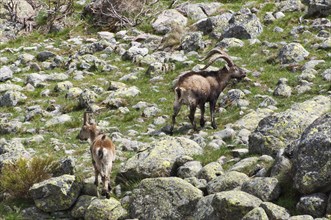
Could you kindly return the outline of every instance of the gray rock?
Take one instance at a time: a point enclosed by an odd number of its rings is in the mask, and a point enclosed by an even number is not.
[[[64,158],[59,161],[59,167],[54,171],[53,176],[56,177],[61,176],[66,174],[73,175],[74,175],[75,169],[75,163],[76,159],[72,157],[66,157],[68,158]]]
[[[330,15],[331,11],[331,2],[328,0],[311,0],[313,1],[309,1],[308,6],[308,10],[306,16],[309,17],[321,17]]]
[[[99,42],[95,42],[90,44],[85,44],[81,46],[79,51],[78,54],[81,55],[89,54],[93,54],[100,51],[104,50],[108,45],[107,44],[103,44]]]
[[[35,59],[35,56],[30,54],[24,53],[20,55],[19,54],[18,60],[23,64],[27,64]]]
[[[241,11],[233,15],[231,19],[229,21],[229,25],[225,30],[223,36],[225,38],[232,38],[230,37],[241,39],[250,39],[255,38],[261,34],[263,30],[262,24],[261,23],[256,15],[251,13],[249,9],[242,9]]]
[[[331,113],[326,113],[328,114],[323,115],[317,119],[310,125],[307,127],[301,136],[299,143],[295,148],[293,162],[294,170],[294,186],[302,193],[306,194],[318,191],[319,192],[327,192],[331,190],[331,186],[329,181],[331,177],[331,170],[330,157],[328,156],[331,152]],[[317,110],[322,111],[321,108]]]
[[[61,114],[63,115],[53,117],[53,118],[47,121],[46,121],[45,125],[46,127],[50,127],[55,125],[62,124],[72,121],[72,119],[70,115],[66,114]]]
[[[290,181],[288,177],[288,176],[292,169],[292,164],[291,160],[287,158],[282,155],[277,155],[277,156],[274,163],[272,169],[271,167],[270,177],[274,177],[277,178],[280,183],[281,184],[286,183]]]
[[[207,188],[208,194],[212,194],[223,191],[233,190],[241,187],[245,182],[249,180],[249,178],[246,174],[237,172],[238,171],[230,171],[208,182]]]
[[[77,201],[74,205],[71,211],[71,216],[75,218],[82,218],[82,220],[85,216],[86,211],[90,204],[91,204],[92,200],[96,199],[96,197],[85,195],[81,195],[77,200]]]
[[[259,125],[254,132],[250,135],[249,140],[249,149],[250,153],[264,154],[271,155],[276,155],[279,149],[283,149],[289,144],[300,137],[302,131],[310,125],[313,121],[326,112],[330,110],[330,101],[329,97],[321,96],[316,97],[306,101],[302,103],[298,103],[294,104],[291,108],[283,112],[272,115],[274,116],[269,116],[260,121]]]
[[[276,96],[290,97],[292,93],[292,91],[291,87],[287,85],[287,79],[285,78],[280,78],[274,91],[273,94]]]
[[[154,106],[150,106],[152,107],[148,107],[143,110],[142,116],[148,118],[153,117],[157,115],[161,112],[161,109],[158,108]]]
[[[206,191],[207,181],[204,179],[199,179],[195,177],[188,177],[190,178],[185,178],[184,180],[191,184],[195,187],[199,189],[204,192]]]
[[[309,91],[313,88],[310,87],[314,84],[312,83],[311,83],[305,80],[300,80],[300,84],[294,88],[296,89],[298,94],[301,94]]]
[[[79,106],[80,106],[84,108],[88,108],[91,104],[93,104],[98,97],[98,95],[94,92],[90,90],[86,89],[79,95]]]
[[[198,161],[190,161],[186,163],[178,168],[177,172],[177,176],[182,178],[195,177],[199,172],[202,168],[202,166],[200,162]]]
[[[307,64],[306,62],[302,68],[304,70],[310,70],[314,69],[317,65],[321,63],[325,63],[325,60],[311,60],[307,62]]]
[[[293,216],[288,219],[290,220],[314,220],[314,218],[312,216],[308,215],[296,215],[298,216]]]
[[[6,118],[2,118],[4,119],[0,119],[0,134],[13,134],[18,132],[21,131],[23,124],[23,123],[17,120],[9,120]]]
[[[203,40],[202,36],[202,32],[189,32],[189,33],[185,35],[181,41],[181,47],[185,52],[196,51],[202,49],[206,47],[206,45]]]
[[[201,198],[198,202],[195,209],[193,211],[193,219],[206,220],[219,220],[220,218],[219,214],[215,210],[212,205],[212,201],[213,201],[215,195],[213,194]]]
[[[168,32],[171,28],[172,23],[176,23],[180,26],[185,27],[188,19],[176,10],[174,9],[170,9],[162,12],[152,24],[152,26],[157,33],[164,34]]]
[[[125,60],[129,60],[133,61],[135,60],[137,56],[141,56],[143,57],[147,55],[148,53],[148,49],[143,47],[133,46],[131,47],[123,54],[122,58]]]
[[[324,80],[329,81],[331,81],[331,69],[326,69],[322,74]]]
[[[277,200],[279,196],[281,191],[279,182],[276,178],[268,177],[256,177],[252,179],[243,183],[241,190],[253,195],[254,195],[264,201],[272,201]]]
[[[198,21],[192,25],[196,30],[203,33],[204,35],[210,33],[213,29],[213,25],[210,18],[204,18],[206,19],[202,19]]]
[[[15,106],[21,102],[22,102],[27,99],[27,96],[26,96],[22,93],[18,91],[8,91],[0,97],[0,107],[13,106]]]
[[[309,195],[308,195],[301,197],[299,201],[296,206],[297,211],[299,211],[299,213],[306,214],[313,216],[314,218],[323,217],[326,213],[327,201],[328,197],[323,193],[317,193]]]
[[[197,21],[201,19],[207,18],[207,16],[204,12],[200,4],[195,4],[185,3],[175,8],[178,10],[185,15],[185,16],[194,21]]]
[[[198,174],[198,178],[205,179],[209,182],[210,181],[214,179],[223,174],[224,174],[224,171],[221,164],[217,162],[211,162],[206,165],[200,170]]]
[[[207,29],[205,30],[209,31],[209,26],[211,23],[212,35],[219,39],[220,37],[221,39],[226,29],[228,28],[230,19],[232,18],[233,14],[227,12],[220,15],[209,17],[210,20],[206,20],[206,22],[201,23],[200,26],[205,24]]]
[[[33,73],[29,74],[28,75],[26,81],[26,83],[28,83],[34,86],[34,87],[39,86],[39,85],[47,80],[47,75],[43,74]]]
[[[57,83],[54,89],[54,91],[59,92],[68,91],[69,89],[73,87],[73,86],[72,82],[68,81],[63,82]]]
[[[235,164],[231,167],[230,167],[229,171],[236,171],[244,173],[249,176],[251,176],[263,169],[268,170],[269,170],[274,162],[274,160],[272,157],[265,155],[260,156],[262,157],[249,157],[241,160]]]
[[[120,171],[118,176],[122,177],[125,179],[132,179],[152,177],[170,176],[175,162],[177,158],[183,155],[187,155],[189,156],[203,153],[202,148],[195,142],[186,138],[180,137],[166,137],[151,143],[150,147],[143,151],[130,158],[126,163],[121,166]]]
[[[297,63],[304,60],[308,55],[309,57],[309,53],[301,44],[297,43],[290,43],[281,48],[279,54],[278,53],[278,57],[280,60],[281,64],[288,64]]]
[[[216,193],[212,202],[212,205],[216,212],[218,212],[219,218],[221,220],[229,220],[227,219],[236,220],[241,220],[248,212],[257,207],[261,204],[262,201],[254,196],[251,195],[247,193],[240,191],[226,191],[222,192]]]
[[[42,51],[44,52],[39,52],[36,57],[37,60],[41,62],[43,62],[47,60],[56,56],[57,55],[49,51]]]
[[[120,202],[113,198],[107,199],[103,199],[97,198],[93,200],[92,200],[85,212],[84,220],[88,220],[103,219],[116,220],[125,217],[127,214],[126,210],[122,207]]]
[[[281,220],[285,220],[289,219],[290,215],[286,209],[282,207],[277,205],[270,202],[264,202],[260,204],[260,207],[263,208],[268,216],[268,218],[272,220],[274,219]]]
[[[21,216],[23,220],[36,219],[52,219],[52,217],[49,213],[45,212],[44,212],[36,207],[33,206],[33,207],[26,208],[21,211]]]
[[[3,82],[12,78],[13,76],[13,71],[7,66],[2,66],[0,69],[0,82]]]
[[[56,211],[69,209],[75,202],[78,197],[81,190],[81,186],[77,181],[75,176],[68,175],[64,175],[59,177],[54,177],[39,183],[34,184],[29,190],[29,192],[34,201],[36,206],[40,209],[46,212],[52,212]]]
[[[182,219],[193,215],[192,211],[196,207],[196,203],[203,197],[203,193],[201,191],[185,181],[176,177],[170,177],[166,178],[151,178],[142,180],[138,188],[133,191],[131,202],[129,206],[129,212],[131,217],[138,218],[143,220],[156,219]]]
[[[0,169],[6,164],[11,163],[14,161],[15,161],[20,158],[30,158],[31,154],[27,151],[23,145],[20,140],[14,139],[7,141],[3,139],[0,139]],[[1,126],[2,122],[1,124],[0,122],[0,128]]]
[[[123,98],[134,97],[140,94],[140,90],[135,86],[131,86],[133,87],[122,87],[114,91],[111,91],[108,96],[107,99],[118,98]]]
[[[281,1],[278,3],[278,7],[279,11],[284,12],[285,12],[302,11],[303,9],[303,5],[300,0],[283,0],[285,1]]]
[[[261,120],[266,117],[272,114],[273,112],[273,110],[265,108],[259,108],[256,110],[250,110],[250,112],[245,115],[240,119],[234,123],[234,127],[238,128],[239,129],[246,129],[249,131],[254,131],[258,125]]]
[[[5,83],[0,84],[0,93],[5,92],[10,90],[15,91],[21,91],[24,89],[21,86],[14,84],[9,81],[8,81]]]
[[[77,87],[71,87],[73,88],[69,88],[68,91],[65,96],[68,99],[74,99],[78,98],[83,91],[83,90]]]
[[[258,207],[253,209],[245,215],[242,219],[243,220],[269,220],[269,219],[265,211],[260,207]]]
[[[222,48],[227,48],[238,47],[242,47],[244,46],[244,42],[242,40],[235,38],[225,38],[216,45]]]

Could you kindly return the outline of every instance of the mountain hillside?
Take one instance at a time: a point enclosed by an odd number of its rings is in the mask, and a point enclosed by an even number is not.
[[[207,1],[161,0],[68,0],[2,0],[0,7],[0,219],[222,219],[226,220],[247,219],[331,219],[331,0],[258,0],[254,1],[232,0]],[[116,147],[116,156],[111,166],[109,195],[105,193],[107,177],[99,178],[99,186],[95,186],[95,170],[92,162],[90,132],[94,124],[101,135],[95,139],[105,141],[108,136]],[[94,159],[107,157],[110,152],[102,145],[103,152],[97,150]]]

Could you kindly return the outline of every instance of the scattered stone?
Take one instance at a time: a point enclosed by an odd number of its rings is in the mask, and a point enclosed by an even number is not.
[[[37,60],[41,62],[43,62],[47,60],[56,56],[57,55],[49,51],[42,51],[44,52],[39,52],[36,57]]]
[[[86,210],[85,213],[84,219],[87,220],[103,219],[116,220],[125,217],[127,214],[126,210],[122,207],[120,202],[113,198],[108,199],[104,199],[96,198],[91,201]]]
[[[265,211],[260,207],[258,207],[253,209],[245,215],[242,219],[243,220],[258,220],[256,219],[263,220],[269,220],[269,219]]]
[[[0,98],[0,107],[13,106],[15,106],[21,102],[22,102],[27,99],[27,96],[26,96],[22,93],[18,91],[6,91]]]
[[[297,63],[304,60],[309,54],[309,52],[305,50],[305,49],[301,44],[297,43],[292,43],[285,45],[280,51],[278,57],[280,60],[281,64],[288,64]]]
[[[0,68],[0,82],[3,82],[7,80],[12,79],[13,75],[13,71],[7,66],[4,66]]]
[[[190,161],[186,163],[178,168],[177,172],[177,176],[183,178],[195,177],[199,172],[202,168],[202,166],[200,162],[198,161]]]
[[[290,215],[286,209],[282,207],[277,205],[270,202],[264,202],[260,204],[260,207],[263,208],[267,215],[269,219],[289,219]]]
[[[272,157],[265,155],[264,155],[260,157],[249,157],[241,160],[235,164],[231,167],[230,167],[229,171],[236,171],[244,173],[249,176],[252,176],[259,172],[261,169],[269,170],[274,162],[274,160]]]
[[[170,9],[162,12],[152,24],[152,26],[157,33],[164,34],[170,31],[172,23],[176,23],[180,26],[185,27],[188,19],[176,10],[174,9]]]
[[[224,171],[222,166],[223,165],[218,162],[211,162],[206,165],[200,170],[198,174],[198,178],[204,179],[208,182],[218,177],[219,176],[224,174]]]

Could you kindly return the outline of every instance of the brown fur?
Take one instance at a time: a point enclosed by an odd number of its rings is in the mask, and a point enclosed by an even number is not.
[[[179,78],[174,87],[175,93],[174,112],[172,118],[172,125],[170,131],[172,134],[175,122],[175,119],[179,112],[182,104],[190,106],[190,113],[189,118],[194,130],[196,130],[196,127],[194,119],[194,115],[197,107],[201,108],[201,116],[200,123],[201,127],[204,127],[205,121],[204,122],[205,103],[209,101],[211,116],[212,126],[215,130],[217,127],[214,116],[215,108],[217,100],[220,94],[228,84],[231,78],[236,78],[240,80],[246,76],[245,71],[233,64],[232,60],[228,56],[226,53],[218,50],[214,50],[213,53],[219,53],[221,52],[221,56],[218,57],[222,58],[228,62],[229,67],[225,67],[217,71],[207,71],[205,70],[197,72],[188,72],[179,76]],[[208,66],[211,64],[210,62]],[[215,61],[216,59],[212,60]]]
[[[92,159],[92,163],[94,167],[95,173],[95,185],[98,186],[98,177],[100,173],[103,185],[102,194],[109,198],[110,196],[109,192],[111,188],[109,175],[112,168],[112,164],[115,159],[115,146],[108,136],[99,132],[95,124],[90,124],[88,118],[88,113],[84,113],[84,123],[78,137],[82,140],[86,140],[87,135],[91,142],[90,150]]]

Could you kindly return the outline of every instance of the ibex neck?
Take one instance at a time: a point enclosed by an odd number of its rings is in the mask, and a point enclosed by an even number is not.
[[[95,139],[98,135],[99,133],[96,129],[95,131],[91,131],[90,136],[91,143],[92,141],[93,143]]]

